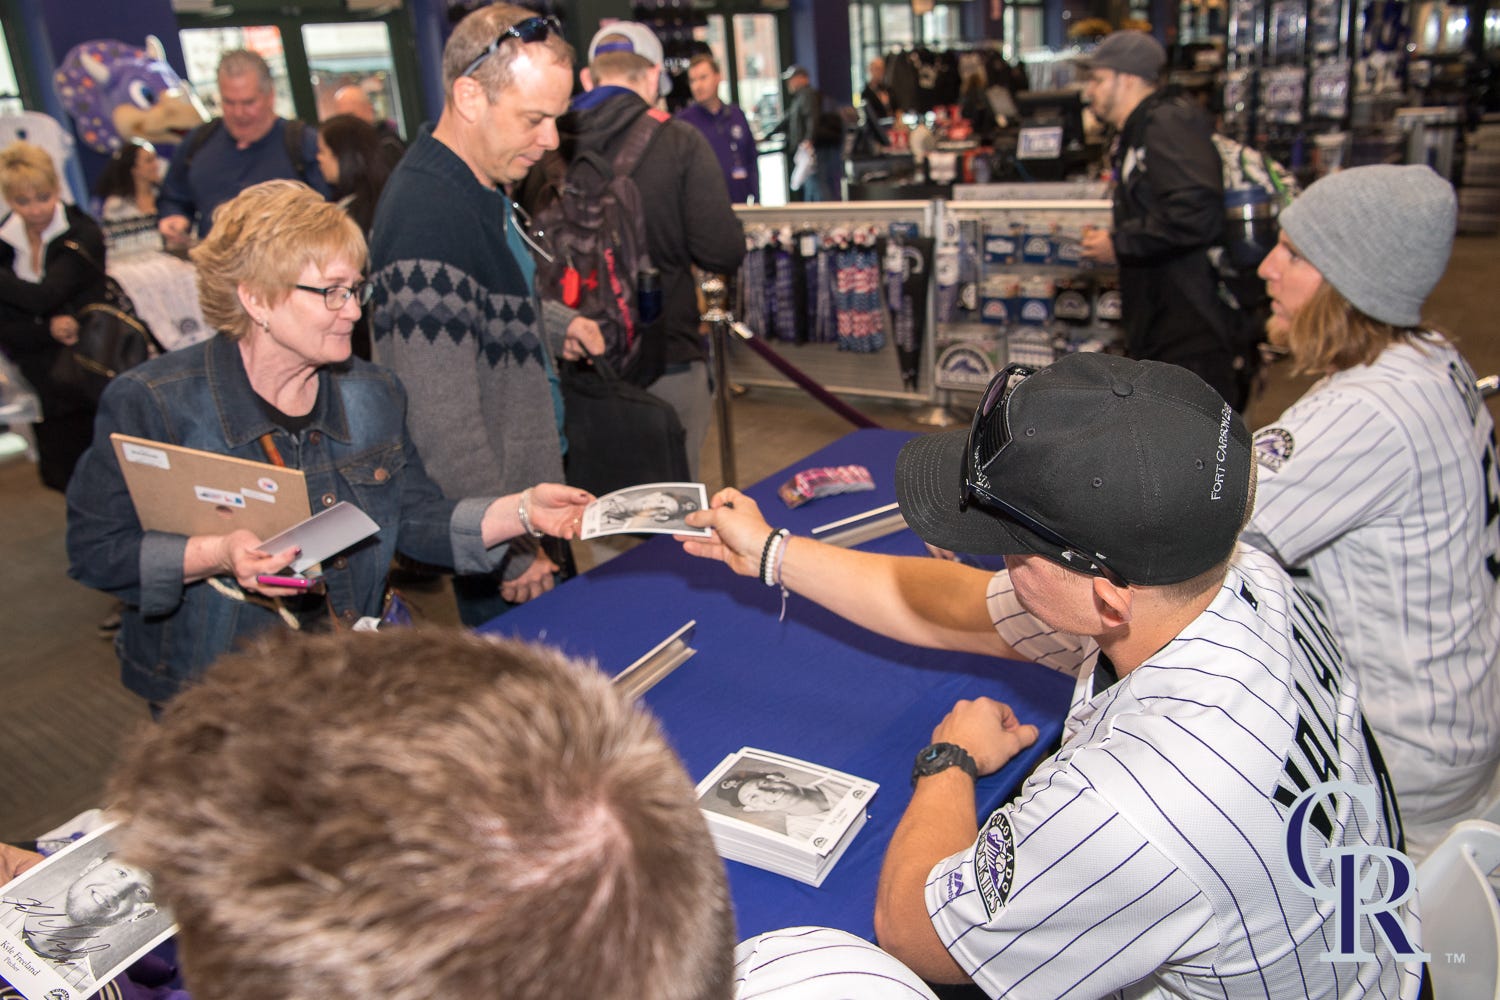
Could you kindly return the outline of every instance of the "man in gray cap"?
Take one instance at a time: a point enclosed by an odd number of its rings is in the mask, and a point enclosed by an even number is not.
[[[1319,598],[1350,664],[1360,674],[1364,708],[1388,758],[1413,854],[1425,854],[1454,823],[1486,812],[1500,755],[1500,494],[1491,415],[1474,387],[1474,374],[1452,343],[1422,325],[1421,306],[1447,266],[1455,232],[1456,198],[1451,185],[1426,166],[1377,165],[1352,168],[1320,179],[1281,213],[1281,239],[1259,269],[1272,298],[1271,343],[1287,349],[1296,372],[1323,376],[1306,395],[1254,437],[1262,486],[1248,540],[1307,576],[1303,586]]]
[[[1093,230],[1084,235],[1084,257],[1105,264],[1118,264],[1122,299],[1122,320],[1128,357],[1176,363],[1197,373],[1238,410],[1245,406],[1249,380],[1237,377],[1249,346],[1236,343],[1232,313],[1219,297],[1216,277],[1207,253],[1220,239],[1224,216],[1222,164],[1212,140],[1212,124],[1202,110],[1158,92],[1158,84],[1167,53],[1154,37],[1141,31],[1120,31],[1106,37],[1090,55],[1078,61],[1086,76],[1084,95],[1094,115],[1117,132],[1111,158],[1113,186],[1113,231]]]
[[[1041,370],[1009,366],[988,386],[970,429],[918,437],[904,448],[896,467],[897,495],[908,524],[930,544],[1005,557],[1006,569],[994,575],[946,561],[853,552],[793,536],[782,546],[778,582],[877,632],[917,643],[1039,662],[1079,677],[1060,750],[1035,770],[1015,799],[985,818],[976,812],[975,784],[1038,737],[1007,705],[985,698],[957,703],[915,758],[913,796],[887,850],[876,901],[875,927],[882,946],[931,982],[977,982],[990,996],[1301,996],[1416,996],[1421,974],[1403,911],[1415,869],[1404,857],[1378,751],[1366,737],[1355,685],[1317,609],[1270,557],[1236,543],[1255,498],[1250,435],[1213,389],[1179,366],[1078,353]],[[770,530],[749,498],[727,489],[688,522],[716,528],[712,540],[683,540],[686,549],[752,575]],[[1344,856],[1366,858],[1370,909],[1340,918],[1326,893]],[[1358,936],[1357,962],[1325,961],[1342,927]]]
[[[767,136],[783,131],[786,136],[786,149],[790,164],[794,162],[799,150],[815,159],[814,167],[807,172],[805,180],[792,190],[801,194],[801,200],[812,202],[830,200],[841,200],[842,136],[841,127],[833,124],[834,113],[824,114],[822,94],[811,84],[808,68],[794,63],[781,75],[787,86],[788,100],[787,109],[781,120],[768,129]]]

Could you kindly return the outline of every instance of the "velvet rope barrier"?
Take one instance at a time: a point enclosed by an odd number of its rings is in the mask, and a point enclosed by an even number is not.
[[[786,359],[741,322],[733,322],[731,327],[757,354],[819,402],[858,428],[881,428],[880,424],[838,398]]]

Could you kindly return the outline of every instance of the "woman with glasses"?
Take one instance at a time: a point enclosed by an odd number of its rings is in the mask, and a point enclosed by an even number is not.
[[[1491,417],[1468,365],[1451,342],[1422,322],[1423,303],[1446,269],[1454,238],[1457,200],[1450,184],[1424,165],[1350,168],[1317,181],[1280,214],[1280,241],[1258,268],[1272,302],[1269,341],[1289,354],[1295,372],[1322,377],[1301,399],[1254,437],[1259,470],[1258,498],[1246,540],[1305,576],[1302,585],[1322,602],[1348,663],[1359,673],[1361,702],[1391,771],[1412,852],[1424,854],[1453,822],[1481,813],[1500,757],[1500,508]]]
[[[572,537],[590,494],[547,482],[507,496],[449,500],[429,478],[406,430],[406,395],[390,371],[350,357],[350,334],[371,287],[361,278],[367,250],[357,225],[345,212],[302,184],[279,179],[252,186],[216,211],[212,232],[193,252],[204,315],[220,332],[210,341],[157,358],[115,379],[101,402],[95,446],[83,458],[69,494],[68,544],[71,576],[127,602],[117,646],[127,687],[154,703],[164,702],[239,640],[283,623],[295,628],[351,627],[362,618],[382,616],[388,565],[397,550],[419,561],[476,573],[490,569],[504,556],[507,540],[523,534]],[[379,533],[323,564],[324,575],[311,587],[272,585],[297,555],[296,549],[271,552],[248,530],[194,536],[142,530],[108,436],[115,432],[302,470],[314,512],[348,500],[379,524]]]

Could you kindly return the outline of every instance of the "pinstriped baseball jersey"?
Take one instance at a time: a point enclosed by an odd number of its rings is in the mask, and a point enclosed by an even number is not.
[[[940,938],[960,965],[993,997],[1210,997],[1222,999],[1303,997],[1415,997],[1421,972],[1401,966],[1362,916],[1360,930],[1377,959],[1360,964],[1320,961],[1334,947],[1336,906],[1307,894],[1288,866],[1284,822],[1300,790],[1329,779],[1375,786],[1376,772],[1365,748],[1355,686],[1315,609],[1269,556],[1242,547],[1213,603],[1175,639],[1118,682],[1092,642],[1079,645],[1080,675],[1061,750],[1029,777],[1017,798],[987,818],[973,847],[934,866],[926,888],[926,904]],[[1333,846],[1390,845],[1390,819],[1342,794],[1314,813],[1302,842],[1320,885],[1332,884]],[[991,586],[990,609],[998,629],[1023,655],[1059,656],[1074,640],[1057,641],[1020,609],[1003,572]],[[1415,913],[1404,914],[1415,939]]]
[[[767,932],[739,943],[735,952],[735,1000],[936,1000],[935,996],[922,980],[898,960],[866,940],[835,928],[801,926]]]
[[[1311,575],[1305,589],[1321,602],[1351,668],[1358,672],[1364,711],[1380,742],[1408,822],[1426,822],[1447,817],[1414,815],[1402,793],[1432,781],[1431,768],[1404,781],[1403,763],[1424,759],[1450,768],[1480,765],[1500,758],[1500,506],[1491,416],[1474,388],[1474,374],[1458,353],[1443,342],[1429,339],[1421,348],[1405,344],[1388,347],[1373,364],[1329,375],[1255,438],[1260,473],[1256,507],[1246,540]],[[1479,772],[1476,786],[1488,785],[1488,777]]]

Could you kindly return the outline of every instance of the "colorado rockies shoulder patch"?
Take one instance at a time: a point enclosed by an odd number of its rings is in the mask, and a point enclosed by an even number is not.
[[[1012,832],[1007,816],[1002,812],[996,812],[989,820],[980,834],[975,863],[975,879],[988,917],[992,918],[1006,902],[1013,885],[1014,873],[1014,854]]]
[[[1255,436],[1253,441],[1256,458],[1259,464],[1271,471],[1279,471],[1292,456],[1295,444],[1292,434],[1284,428],[1274,426],[1261,429]]]

